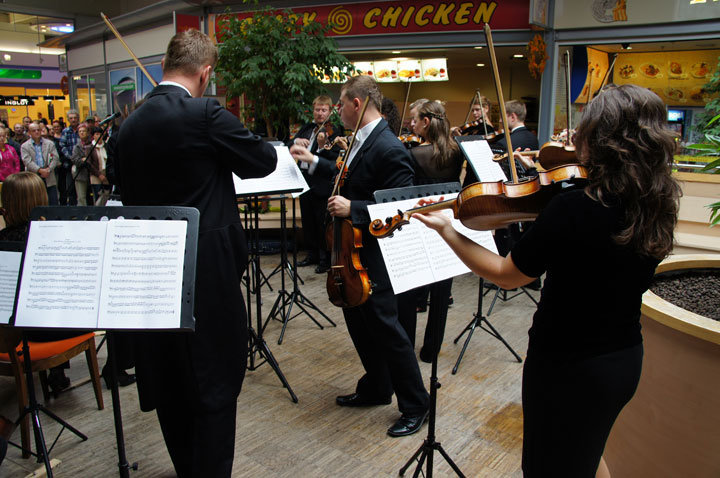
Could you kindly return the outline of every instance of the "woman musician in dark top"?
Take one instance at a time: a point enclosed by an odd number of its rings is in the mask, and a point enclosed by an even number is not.
[[[458,146],[449,133],[450,126],[443,105],[435,101],[426,101],[416,106],[412,120],[414,133],[426,141],[420,145],[410,149],[413,168],[415,172],[414,185],[452,182],[458,182],[464,158]],[[431,362],[434,355],[439,352],[442,343],[449,304],[452,282],[452,278],[429,285],[430,296],[428,318],[424,336],[424,342],[419,354],[421,360]],[[425,302],[428,287],[420,287],[398,295],[399,322],[405,328],[414,346],[416,329],[418,297]],[[435,336],[437,330],[440,336]]]
[[[529,334],[529,346],[524,367],[522,396],[524,418],[523,465],[524,477],[582,477],[610,476],[601,455],[616,417],[635,392],[641,372],[643,351],[639,319],[642,294],[648,289],[657,264],[671,252],[681,189],[671,175],[674,141],[666,125],[666,106],[649,90],[630,84],[606,89],[587,105],[577,131],[576,147],[579,161],[588,169],[588,183],[584,190],[578,188],[556,196],[505,258],[496,255],[458,234],[442,214],[416,215],[426,225],[436,230],[473,271],[506,289],[524,285],[545,272],[547,276]]]

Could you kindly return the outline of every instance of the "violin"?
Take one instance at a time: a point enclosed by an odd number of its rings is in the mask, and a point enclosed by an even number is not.
[[[534,180],[522,182],[517,184],[504,181],[475,183],[463,188],[456,198],[409,209],[405,212],[399,211],[397,215],[383,219],[374,219],[369,226],[370,234],[379,239],[391,236],[404,225],[408,223],[413,214],[424,213],[446,209],[451,209],[455,218],[461,221],[463,225],[473,230],[490,230],[504,227],[517,222],[534,220],[542,209],[554,196],[556,192],[550,186],[574,180],[587,180],[587,172],[583,166],[575,164],[538,172],[539,176]]]
[[[332,304],[339,307],[356,307],[366,302],[372,292],[370,279],[360,260],[359,249],[363,247],[362,242],[362,230],[353,226],[351,220],[347,218],[333,217],[326,230],[326,238],[330,252],[331,266],[329,270],[326,285],[329,299]],[[347,159],[352,148],[355,143],[354,135],[344,153],[341,153],[336,164],[340,170],[336,177],[331,197],[338,194],[346,179],[347,173]],[[369,101],[369,95],[366,99],[355,128],[356,132],[364,115]]]
[[[479,125],[485,123],[481,120],[474,121],[468,122],[463,125],[458,127],[459,135],[463,136],[468,134],[472,129],[478,127]],[[498,136],[498,134],[494,132],[487,132],[487,128],[485,134],[480,134],[481,138],[486,140],[489,142],[494,142]]]
[[[342,152],[348,149],[348,145],[351,141],[353,137],[352,133],[351,135],[345,136],[336,136],[331,143],[326,142],[323,148],[327,150],[332,150],[335,146],[339,146]],[[338,156],[338,161],[342,161],[342,156]]]
[[[398,140],[399,140],[409,149],[418,146],[424,142],[421,137],[412,133],[409,133],[398,136]]]
[[[516,151],[515,154],[535,158],[543,169],[548,170],[568,165],[578,164],[578,162],[574,145],[569,144],[557,141],[550,141],[543,144],[539,150],[523,151]],[[509,155],[506,153],[493,155],[493,160],[497,162],[507,159]]]

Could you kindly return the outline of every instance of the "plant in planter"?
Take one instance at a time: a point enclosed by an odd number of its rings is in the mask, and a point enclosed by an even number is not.
[[[347,73],[352,72],[352,64],[338,52],[335,40],[325,36],[332,26],[301,18],[289,9],[279,10],[266,7],[254,12],[249,18],[239,19],[236,15],[228,13],[220,23],[217,41],[222,42],[219,48],[219,57],[216,69],[219,82],[226,86],[228,97],[244,96],[253,106],[254,127],[258,128],[258,123],[261,119],[269,137],[286,137],[289,122],[310,119],[307,107],[316,96],[326,92],[321,78],[331,78],[343,82]]]
[[[720,131],[717,135],[706,131],[705,136],[706,142],[687,146],[687,148],[698,151],[701,156],[711,156],[718,158],[709,162],[701,171],[712,171],[716,174],[720,174]],[[720,223],[720,202],[716,202],[707,206],[711,209],[710,225],[714,226]],[[711,130],[715,124],[720,125],[720,113],[710,120],[705,131]],[[714,76],[720,76],[717,71]]]

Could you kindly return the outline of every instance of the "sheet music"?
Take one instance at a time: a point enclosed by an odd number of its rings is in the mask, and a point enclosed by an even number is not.
[[[416,219],[411,218],[410,223],[403,226],[401,231],[396,231],[393,236],[378,241],[395,294],[428,284],[466,273],[470,271],[440,236],[437,232],[427,227]],[[368,208],[371,218],[384,218],[397,214],[398,209],[404,211],[415,206],[417,198],[393,202],[369,205]],[[468,238],[492,251],[498,253],[490,231],[472,231],[453,218],[453,227]],[[443,213],[452,218],[452,211],[444,209]],[[444,199],[454,198],[458,194],[447,194]],[[440,196],[429,196],[429,198],[438,200]]]
[[[30,225],[16,314],[15,326],[35,327],[95,328],[97,322],[104,246],[107,221],[33,221]]]
[[[0,251],[0,324],[8,324],[13,311],[20,267],[22,256],[22,252],[6,251]]]
[[[242,179],[233,173],[233,178],[236,195],[246,195],[277,191],[283,191],[295,189],[303,189],[300,191],[292,193],[293,198],[297,197],[309,189],[309,188],[296,163],[286,146],[275,146],[278,159],[276,169],[268,176],[261,178]]]
[[[177,328],[180,322],[183,269],[187,225],[186,221],[112,220],[108,226],[105,247],[98,328]]]
[[[475,141],[463,141],[459,143],[464,152],[466,157],[471,165],[480,181],[483,182],[507,181],[507,177],[498,163],[493,160],[493,154],[486,140],[479,140]]]

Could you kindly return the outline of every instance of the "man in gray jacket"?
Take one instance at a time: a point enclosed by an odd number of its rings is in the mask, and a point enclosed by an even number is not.
[[[41,136],[42,130],[42,126],[36,123],[31,123],[29,127],[30,139],[24,142],[21,147],[21,157],[26,169],[31,172],[37,173],[44,181],[47,189],[49,205],[58,205],[58,195],[55,175],[53,170],[60,164],[58,152],[53,142]]]

